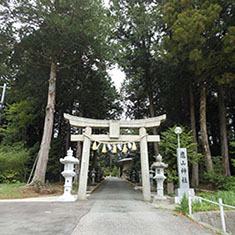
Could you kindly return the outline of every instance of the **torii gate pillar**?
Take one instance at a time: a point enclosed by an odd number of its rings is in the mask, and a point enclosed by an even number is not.
[[[83,147],[82,153],[81,168],[79,179],[79,183],[78,198],[80,200],[85,200],[86,198],[87,185],[88,173],[89,166],[90,150],[91,141],[90,140],[86,135],[88,136],[91,135],[92,131],[93,130],[89,127],[86,127],[85,132]]]
[[[140,150],[141,164],[142,182],[143,197],[144,201],[150,201],[151,199],[150,181],[149,178],[149,168],[148,151],[147,142],[146,129],[144,128],[140,128],[139,133],[142,137],[140,141]]]

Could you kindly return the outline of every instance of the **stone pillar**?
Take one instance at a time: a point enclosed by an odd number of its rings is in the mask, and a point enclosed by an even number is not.
[[[142,186],[143,193],[143,197],[144,201],[151,201],[150,181],[149,178],[149,164],[148,153],[147,138],[146,133],[146,129],[142,127],[139,131],[140,137],[143,136],[140,141],[140,148],[141,166],[142,178],[142,182],[143,188]]]
[[[101,180],[101,174],[100,169],[97,173],[97,182],[99,183]]]
[[[95,185],[95,180],[96,172],[94,168],[91,173],[93,173],[91,175],[92,181],[92,185]]]
[[[137,182],[136,181],[135,178],[135,171],[133,169],[132,173],[132,177],[131,178],[133,183]]]
[[[81,200],[85,200],[86,198],[87,183],[88,173],[89,164],[90,152],[90,148],[91,142],[89,138],[85,136],[84,135],[84,140],[82,154],[81,168],[79,180],[78,199]],[[91,135],[92,131],[93,130],[89,127],[86,127],[85,132],[86,135]]]
[[[150,189],[153,190],[154,188],[154,186],[153,183],[154,185],[153,181],[154,171],[152,170],[149,171],[150,179]]]
[[[142,180],[141,171],[138,171],[139,183],[141,186],[142,184]]]
[[[174,185],[173,181],[168,181],[167,184],[167,194],[174,194]]]

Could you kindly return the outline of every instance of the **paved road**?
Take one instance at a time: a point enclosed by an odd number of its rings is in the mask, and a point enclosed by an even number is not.
[[[84,201],[68,203],[54,202],[49,201],[45,202],[28,202],[14,201],[8,202],[0,201],[0,235],[69,235],[72,233],[81,217],[85,215],[91,208],[94,202],[89,200],[88,201]]]
[[[80,201],[69,203],[62,203],[49,201],[45,202],[13,201],[0,201],[0,235],[84,235],[129,235],[133,234],[138,235],[156,235],[167,234],[172,235],[177,234],[181,235],[186,234],[214,234],[209,231],[195,224],[185,217],[175,216],[173,211],[156,209],[142,201],[142,195],[139,191],[135,191],[130,185],[116,178],[109,178],[95,193],[91,195],[87,201]]]
[[[167,210],[156,209],[142,201],[142,195],[140,192],[136,191],[126,183],[117,178],[110,178],[88,199],[91,201],[95,201],[89,212],[83,217],[82,217],[72,235],[148,235],[171,235],[178,234],[176,235],[209,234],[213,234],[213,233],[203,228],[184,217],[180,216],[175,216],[173,211]]]

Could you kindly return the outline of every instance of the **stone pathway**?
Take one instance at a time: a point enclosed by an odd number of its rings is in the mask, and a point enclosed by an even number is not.
[[[172,210],[157,209],[142,201],[142,195],[139,191],[135,191],[132,187],[123,181],[117,178],[109,178],[96,192],[89,197],[89,200],[94,202],[89,212],[84,216],[80,220],[72,234],[73,235],[118,235],[122,234],[127,235],[167,235],[167,234],[171,235],[178,234],[176,235],[201,234],[214,234],[214,233],[194,223],[185,217],[176,215]]]

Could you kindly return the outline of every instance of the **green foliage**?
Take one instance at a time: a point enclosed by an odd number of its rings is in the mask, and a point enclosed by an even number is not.
[[[185,193],[182,199],[180,204],[176,207],[176,211],[178,211],[185,215],[187,215],[189,210],[188,204],[188,200],[186,196],[186,195]]]
[[[217,202],[219,201],[219,198],[222,198],[223,203],[226,204],[233,206],[235,206],[235,191],[219,191],[215,193],[199,193],[196,195],[212,201]],[[218,206],[204,201],[203,200],[201,204],[199,201],[196,201],[192,203],[192,208],[193,212],[204,211],[218,210]],[[224,207],[224,209],[229,209],[225,207]]]
[[[4,139],[3,144],[8,144],[22,141],[26,141],[28,142],[31,137],[28,136],[30,131],[32,133],[34,130],[34,126],[35,120],[36,122],[38,118],[38,114],[36,110],[35,111],[35,106],[31,100],[23,100],[18,103],[14,103],[10,105],[3,117],[6,120],[7,124],[3,126],[1,135],[5,138]]]
[[[205,172],[204,175],[206,182],[212,184],[215,188],[220,190],[235,191],[235,178],[234,176],[228,177],[223,175],[222,160],[223,159],[219,156],[215,157],[213,157],[214,169],[214,171],[212,172]]]
[[[231,148],[231,152],[230,150],[231,154],[233,154],[234,156],[235,152],[235,141],[231,141],[230,144]],[[232,164],[235,169],[235,159],[231,159]]]
[[[112,171],[111,175],[114,176],[116,176],[117,178],[119,171],[117,167],[118,166],[114,166],[112,170]]]
[[[122,96],[126,109],[126,113],[129,117],[136,118],[143,118],[143,116],[150,116],[150,105],[152,110],[155,109],[154,105],[159,97],[158,92],[157,81],[162,75],[160,67],[162,63],[154,58],[154,53],[153,46],[158,42],[159,38],[158,32],[159,30],[159,19],[156,1],[147,1],[141,2],[130,0],[125,0],[121,1],[115,0],[110,0],[111,5],[110,9],[112,18],[114,22],[113,35],[115,52],[116,56],[116,61],[126,74],[126,78],[122,87]],[[155,111],[151,111],[151,115],[154,116]]]
[[[161,133],[161,140],[159,143],[160,152],[163,158],[163,162],[164,162],[168,164],[168,169],[166,170],[167,176],[170,179],[168,180],[172,180],[176,181],[178,177],[177,176],[177,155],[176,150],[178,146],[177,137],[177,136],[174,132],[174,130],[176,126],[170,128],[166,131]],[[180,143],[182,148],[187,148],[187,154],[189,163],[192,164],[199,161],[201,154],[199,154],[195,153],[195,149],[196,145],[192,141],[192,132],[191,130],[187,130],[183,127],[181,127],[183,131],[181,135],[180,136]]]
[[[109,167],[105,167],[107,168],[104,168],[104,175],[106,176],[110,176],[112,171],[111,170]]]
[[[10,184],[11,183],[19,183],[20,177],[19,172],[12,170],[6,170],[1,173],[0,174],[0,183]]]
[[[18,142],[11,146],[8,145],[0,147],[0,171],[2,175],[1,179],[4,181],[8,182],[21,181],[25,181],[26,172],[27,172],[26,164],[29,158],[29,150],[24,147],[22,143]]]

